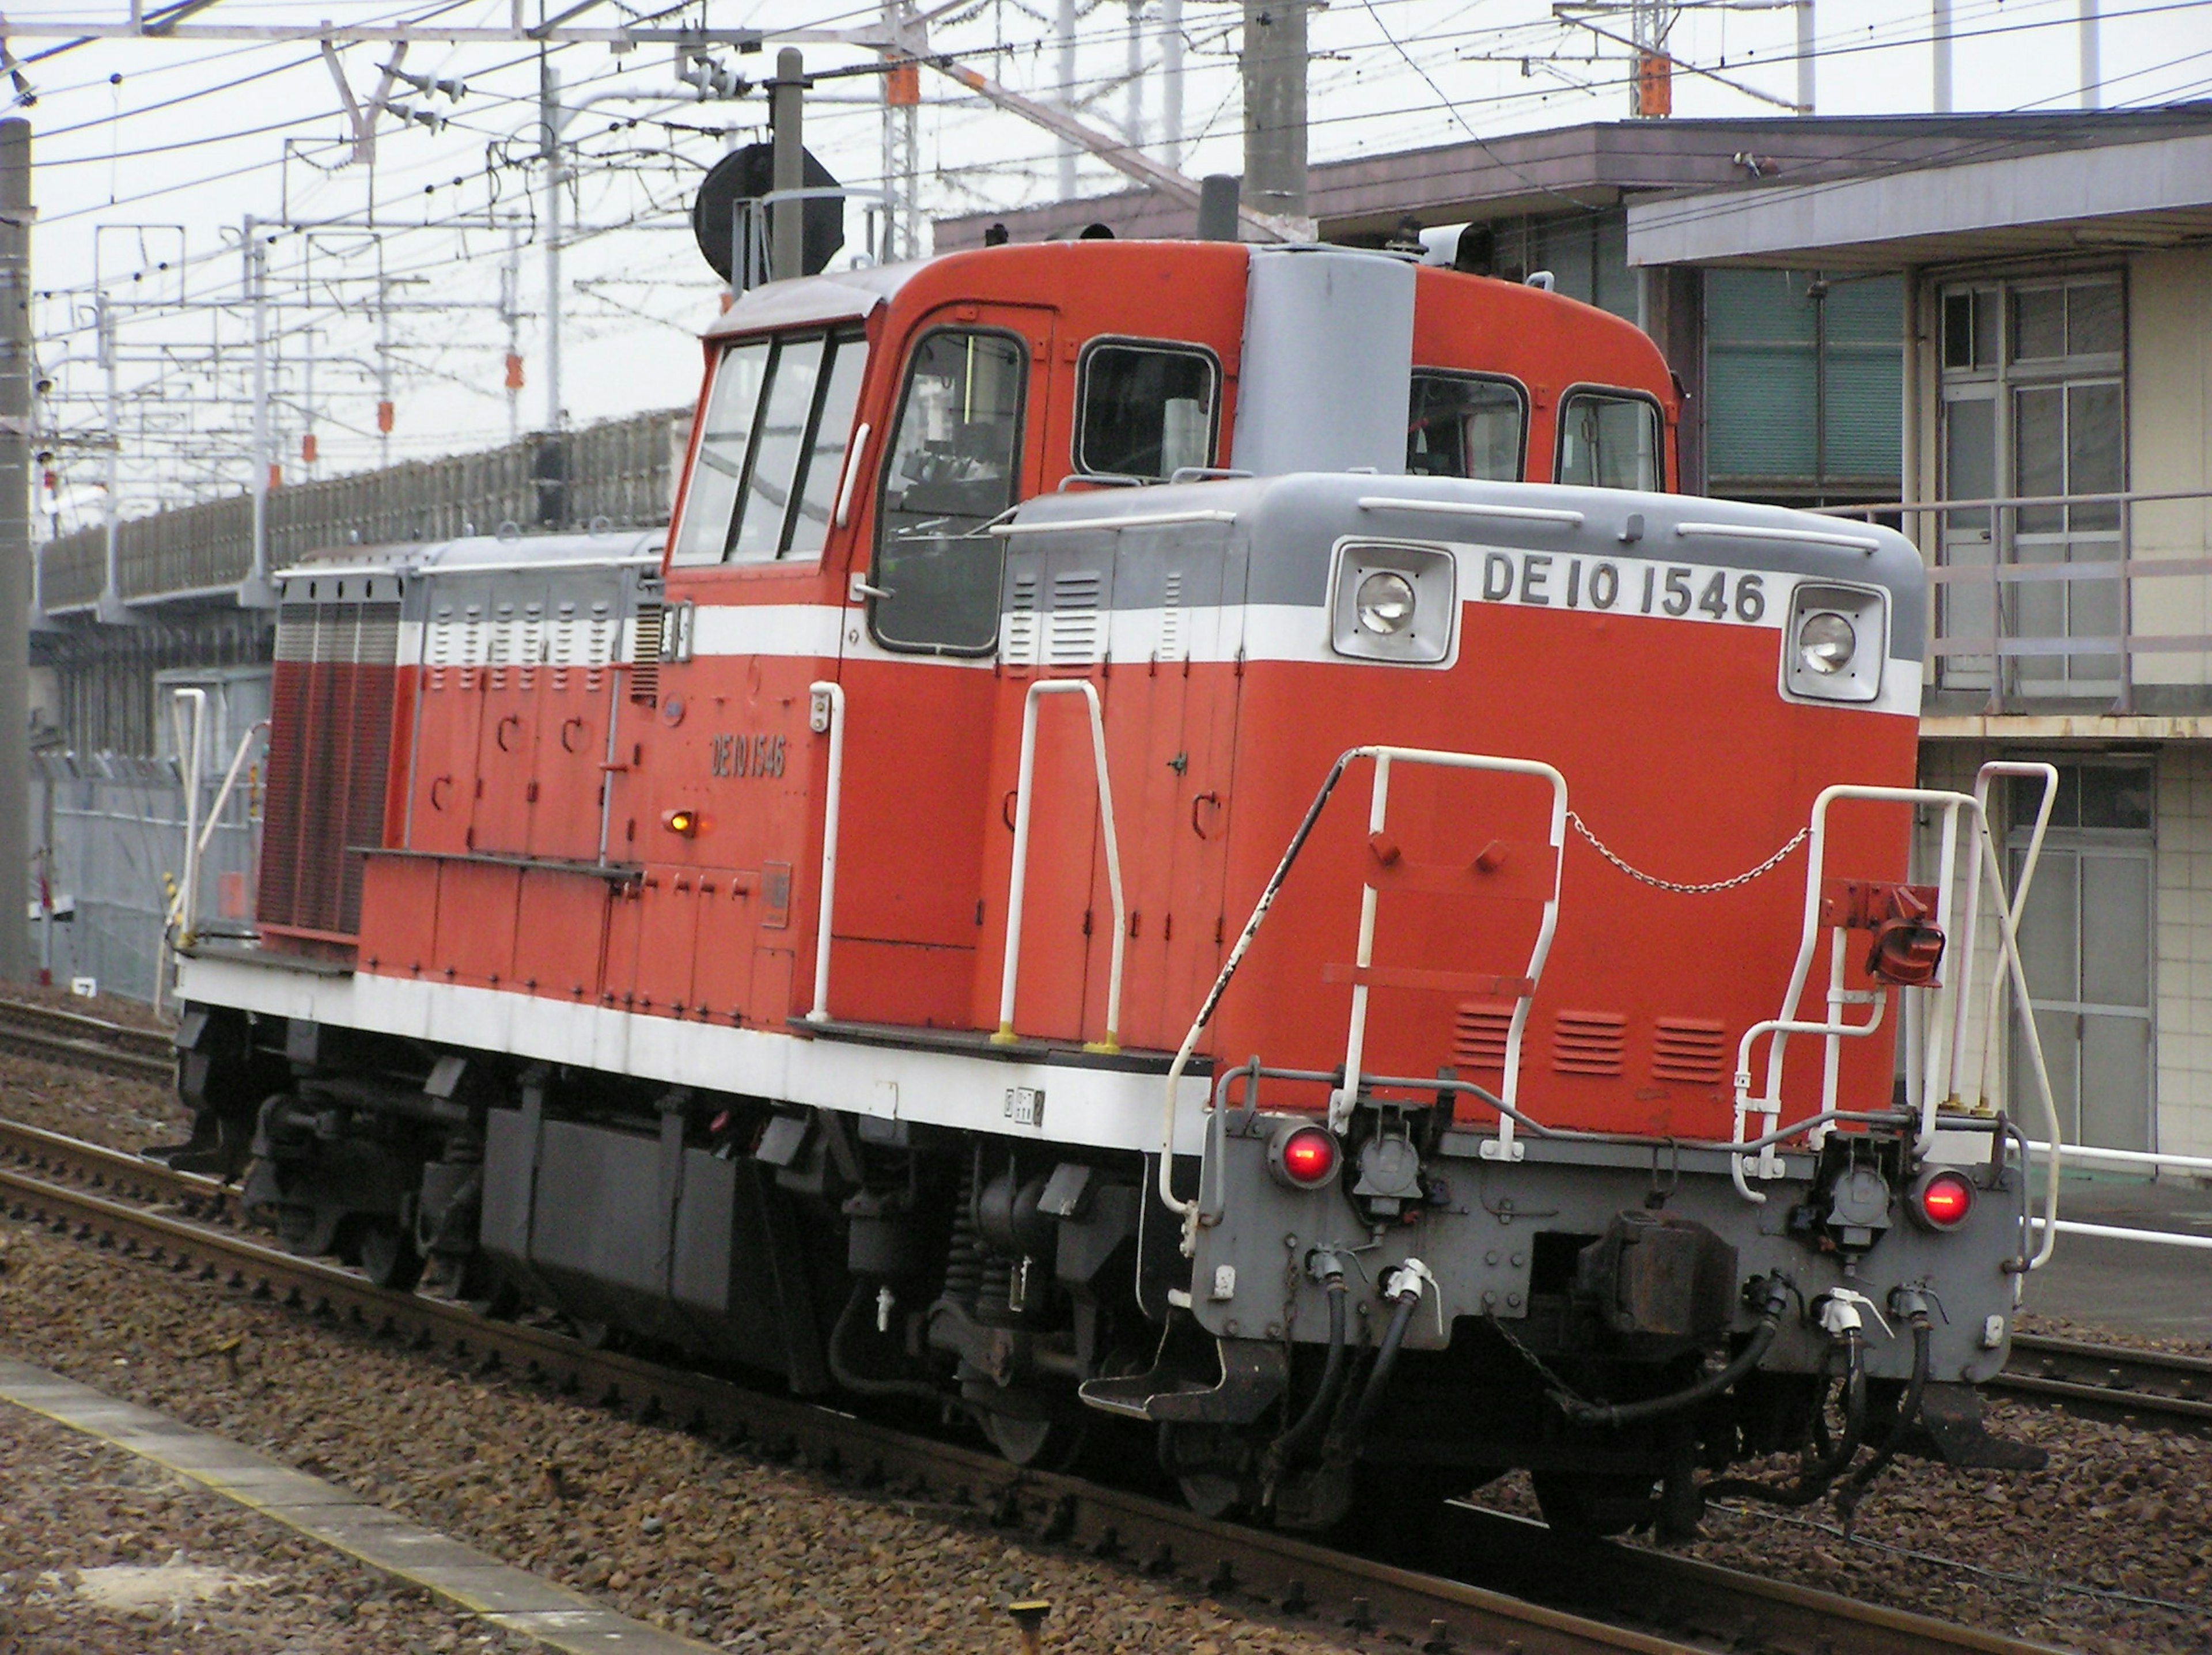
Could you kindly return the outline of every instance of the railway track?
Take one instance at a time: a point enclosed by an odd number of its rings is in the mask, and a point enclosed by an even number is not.
[[[2105,1415],[2118,1415],[2212,1429],[2212,1360],[2170,1353],[2152,1352],[2037,1335],[2016,1334],[2006,1369],[1992,1384],[2000,1390]]]
[[[482,1317],[462,1304],[379,1288],[349,1269],[284,1252],[240,1231],[169,1209],[227,1214],[226,1192],[211,1182],[30,1128],[0,1123],[0,1212],[76,1238],[459,1361],[706,1433],[867,1492],[885,1492],[1049,1546],[1080,1549],[1245,1610],[1387,1638],[1431,1655],[1458,1650],[1511,1650],[1524,1655],[1687,1655],[1723,1649],[1826,1650],[1830,1655],[1883,1655],[1899,1648],[1990,1655],[2049,1655],[2045,1647],[1670,1555],[1600,1542],[1562,1569],[1559,1539],[1538,1524],[1463,1506],[1449,1511],[1450,1549],[1522,1591],[1567,1596],[1540,1603],[1490,1585],[1423,1573],[1270,1531],[1214,1522],[1146,1495],[1011,1465],[994,1456],[574,1341],[544,1329]]]
[[[174,1081],[174,1061],[170,1037],[165,1031],[136,1028],[32,1002],[0,998],[0,1050],[166,1086]]]

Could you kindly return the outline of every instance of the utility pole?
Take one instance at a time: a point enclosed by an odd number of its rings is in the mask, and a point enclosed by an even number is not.
[[[507,258],[501,271],[500,309],[507,328],[506,373],[505,377],[510,444],[520,440],[520,393],[522,388],[522,360],[520,349],[520,236],[518,229],[509,228]]]
[[[1076,0],[1058,0],[1054,23],[1057,48],[1058,108],[1072,117],[1075,113],[1076,76]],[[1077,150],[1073,143],[1063,137],[1058,157],[1058,192],[1061,201],[1073,199],[1077,190]]]
[[[249,584],[257,594],[266,591],[268,577],[268,499],[271,459],[270,439],[265,257],[256,218],[248,214],[243,223],[244,272],[252,323],[252,470],[251,478],[252,561]]]
[[[1243,0],[1243,70],[1245,173],[1242,196],[1252,208],[1283,218],[1307,218],[1307,0]]]
[[[803,53],[796,47],[785,47],[779,52],[771,100],[773,189],[787,198],[775,200],[770,212],[770,279],[785,281],[804,274],[805,202],[796,193],[805,187],[802,101],[805,82]]]
[[[31,128],[27,120],[0,120],[0,981],[21,982],[29,977],[27,879],[29,784],[27,604],[32,552],[28,486],[32,410],[32,332],[30,307]]]
[[[545,345],[547,397],[545,428],[549,433],[559,432],[563,424],[561,383],[562,277],[561,258],[562,193],[565,183],[561,147],[558,74],[547,60],[541,58],[541,117],[548,201],[545,222]]]
[[[1796,0],[1796,112],[1802,116],[1812,116],[1815,112],[1816,90],[1815,0]]]
[[[96,356],[103,374],[104,493],[103,527],[104,531],[103,587],[96,613],[102,623],[118,624],[128,618],[121,603],[118,557],[120,464],[119,404],[115,322],[104,289],[94,295]]]
[[[1127,0],[1127,24],[1125,56],[1127,105],[1124,122],[1126,139],[1133,149],[1143,149],[1146,143],[1146,119],[1144,89],[1144,45],[1142,29],[1145,0]]]
[[[1183,161],[1183,40],[1182,19],[1182,0],[1161,0],[1162,64],[1161,155],[1170,167],[1180,169]]]
[[[1933,110],[1939,114],[1952,113],[1954,106],[1953,69],[1953,25],[1951,0],[1932,0],[1931,47],[1933,84]]]
[[[2080,106],[2086,111],[2100,107],[2100,85],[2101,80],[2099,0],[2079,0]]]

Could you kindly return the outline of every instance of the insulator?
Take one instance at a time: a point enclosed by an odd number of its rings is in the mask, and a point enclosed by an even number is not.
[[[894,65],[887,72],[884,82],[886,104],[892,107],[909,107],[917,106],[921,102],[919,65],[912,61]]]
[[[279,463],[272,461],[268,467],[268,488],[273,491],[282,486],[282,468]]]
[[[319,452],[318,438],[314,432],[309,431],[303,434],[301,440],[301,459],[304,464],[311,465],[317,462]]]
[[[394,429],[394,403],[388,399],[384,399],[378,402],[376,418],[377,428],[380,433],[388,435]]]
[[[523,357],[518,353],[511,351],[506,355],[506,367],[505,386],[511,391],[519,391],[525,386]]]

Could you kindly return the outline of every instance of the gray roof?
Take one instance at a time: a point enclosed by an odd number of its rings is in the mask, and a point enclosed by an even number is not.
[[[1604,208],[1651,192],[1716,191],[1761,179],[1790,186],[1888,171],[2212,133],[2212,101],[2160,108],[2022,114],[1906,115],[1642,120],[1596,123],[1322,163],[1310,168],[1309,210],[1329,239],[1386,236],[1407,214],[1434,224]],[[987,226],[1002,220],[1019,242],[1067,236],[1096,221],[1125,236],[1186,237],[1194,229],[1191,209],[1139,190],[1000,213],[972,214],[937,221],[935,246],[941,252],[980,246]]]

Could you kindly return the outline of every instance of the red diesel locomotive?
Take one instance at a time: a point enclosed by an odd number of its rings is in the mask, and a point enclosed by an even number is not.
[[[683,492],[669,532],[334,551],[283,575],[257,925],[181,940],[181,1084],[197,1121],[183,1163],[237,1171],[289,1244],[469,1296],[524,1295],[574,1320],[785,1377],[797,1391],[905,1396],[966,1411],[1011,1457],[1052,1457],[1086,1427],[1142,1432],[1194,1502],[1320,1527],[1371,1492],[1407,1510],[1522,1466],[1563,1524],[1693,1525],[1706,1471],[1811,1442],[1784,1500],[1852,1490],[1899,1449],[1992,1460],[1970,1389],[2002,1363],[2028,1225],[2004,1117],[1960,1095],[1986,834],[1977,798],[1913,790],[1925,599],[1918,556],[1888,530],[1670,493],[1679,399],[1656,350],[1628,324],[1549,293],[1348,249],[1090,241],[997,249],[757,288],[715,325]],[[1933,885],[1909,882],[1914,806],[1945,830]],[[1997,891],[1978,952],[2009,967],[2010,921]]]

